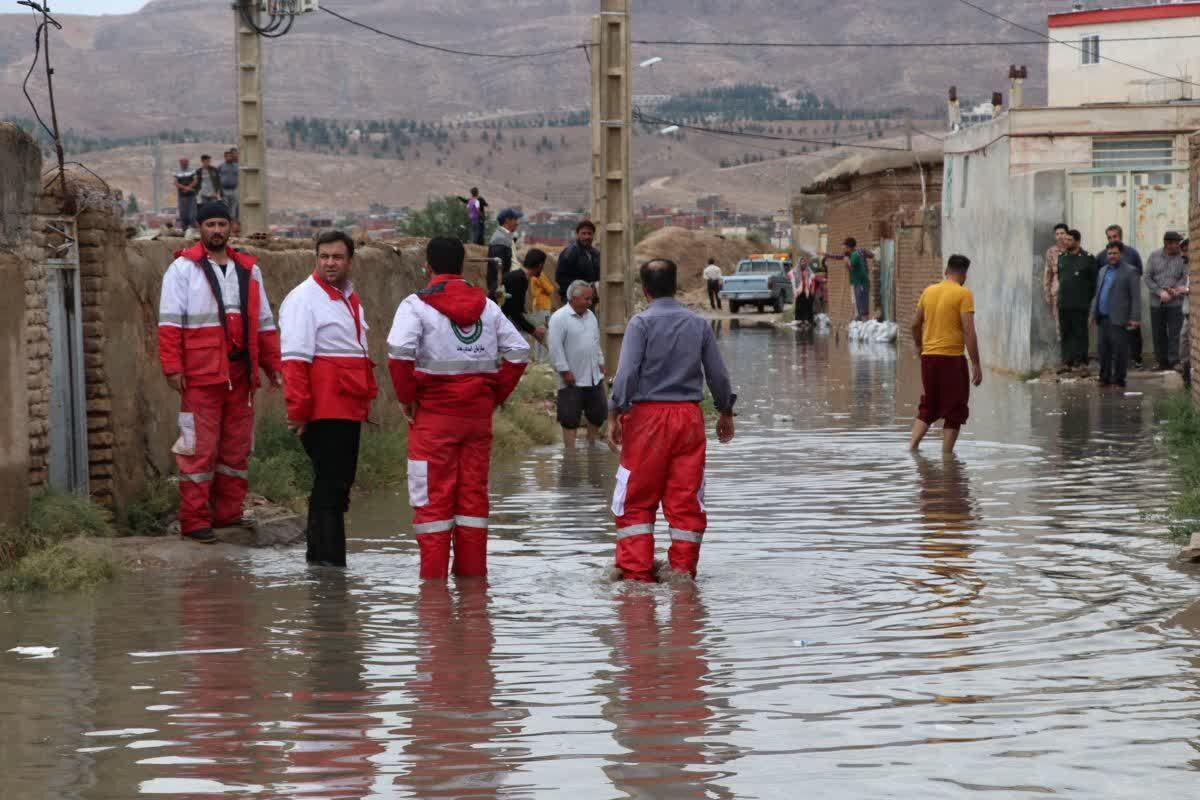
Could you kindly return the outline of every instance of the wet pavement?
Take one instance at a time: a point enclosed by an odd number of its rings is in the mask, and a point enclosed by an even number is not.
[[[0,598],[0,798],[258,797],[263,798],[749,798],[1170,797],[1192,797],[1200,766],[1200,579],[1169,561],[1176,550],[1153,519],[1173,489],[1156,436],[1155,396],[1102,393],[1090,385],[1031,385],[987,375],[955,458],[943,461],[932,439],[923,458],[903,451],[920,386],[912,353],[726,321],[716,323],[742,399],[738,438],[729,446],[710,445],[707,499],[711,518],[696,586],[623,586],[604,581],[614,542],[607,506],[616,461],[605,451],[541,449],[494,471],[490,585],[418,586],[405,497],[391,492],[355,499],[349,573],[305,572],[300,551],[255,553],[232,563],[138,574],[85,596]],[[58,647],[50,659],[6,652],[17,645]]]

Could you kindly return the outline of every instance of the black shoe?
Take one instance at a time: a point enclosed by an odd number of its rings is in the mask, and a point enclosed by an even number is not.
[[[203,544],[216,544],[217,538],[212,528],[203,528],[187,532],[181,534],[183,538]]]
[[[216,523],[214,527],[219,528],[240,528],[250,530],[256,528],[256,520],[252,517],[244,515],[227,522]]]

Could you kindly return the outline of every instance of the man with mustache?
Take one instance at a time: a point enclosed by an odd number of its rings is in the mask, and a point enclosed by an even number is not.
[[[254,422],[253,398],[262,368],[276,387],[283,383],[279,335],[255,257],[229,247],[230,211],[222,201],[203,204],[197,215],[202,241],[179,252],[164,276],[160,301],[158,333],[159,359],[170,387],[181,394],[180,436],[174,447],[179,471],[181,536],[203,544],[215,542],[214,527],[251,526],[253,521],[242,516],[242,502],[247,491],[248,465]]]

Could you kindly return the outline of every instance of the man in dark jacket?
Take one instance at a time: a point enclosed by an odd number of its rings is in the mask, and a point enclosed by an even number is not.
[[[1105,234],[1108,242],[1120,245],[1121,260],[1131,266],[1140,277],[1143,273],[1144,268],[1140,254],[1134,247],[1123,243],[1123,230],[1120,225],[1112,224],[1106,228]],[[1144,346],[1141,327],[1130,331],[1131,359],[1135,367],[1142,368]],[[1097,268],[1102,269],[1108,264],[1107,251],[1102,250],[1096,254]],[[1139,284],[1139,305],[1141,290]]]
[[[501,310],[518,330],[531,336],[540,343],[545,339],[546,329],[529,321],[525,313],[527,294],[531,278],[535,277],[542,272],[546,258],[545,252],[536,248],[528,251],[522,267],[508,272],[504,275],[503,282],[506,296]]]
[[[499,212],[497,219],[498,226],[488,243],[488,263],[486,277],[488,297],[495,300],[498,294],[498,289],[501,277],[506,275],[512,269],[515,246],[514,233],[522,216],[521,212],[511,208],[506,208]]]
[[[566,292],[571,283],[577,280],[582,280],[592,285],[594,290],[599,291],[600,271],[600,252],[592,246],[596,229],[595,224],[589,220],[582,220],[576,227],[576,241],[563,250],[559,255],[555,277],[562,303],[567,303]],[[599,294],[594,294],[593,307]]]
[[[1088,359],[1088,315],[1096,289],[1098,268],[1092,256],[1084,251],[1080,245],[1081,233],[1073,229],[1067,232],[1067,250],[1059,256],[1057,267],[1058,285],[1058,295],[1057,299],[1062,361],[1066,367],[1086,366]]]
[[[1129,357],[1130,337],[1128,332],[1139,329],[1141,316],[1140,277],[1133,267],[1122,259],[1122,249],[1119,242],[1109,242],[1106,251],[1108,263],[1099,275],[1097,291],[1091,307],[1090,321],[1096,326],[1100,364],[1100,384],[1102,388],[1125,386]]]

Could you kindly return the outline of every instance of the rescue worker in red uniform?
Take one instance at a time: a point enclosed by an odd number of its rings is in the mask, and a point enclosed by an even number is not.
[[[414,509],[413,525],[420,549],[420,578],[446,579],[453,545],[455,576],[478,577],[486,576],[486,545],[488,522],[488,484],[493,412],[514,390],[527,365],[529,346],[484,290],[470,286],[462,277],[465,252],[461,241],[440,237],[432,239],[427,248],[427,265],[433,276],[426,288],[405,299],[398,307],[388,339],[389,372],[409,425],[408,456],[409,500]]]
[[[368,348],[365,312],[351,282],[355,241],[342,231],[330,231],[317,238],[315,272],[287,295],[280,309],[281,338],[288,425],[300,438],[313,466],[314,480],[309,500],[306,560],[313,565],[346,567],[344,514],[349,508],[350,494],[355,478],[362,422],[367,420],[377,387]]]
[[[228,246],[230,220],[228,208],[221,201],[203,205],[197,214],[202,241],[180,252],[165,273],[161,291],[158,332],[159,357],[167,382],[181,394],[180,437],[173,448],[180,474],[180,535],[201,543],[215,542],[213,527],[250,526],[254,521],[242,516],[254,422],[253,396],[259,385],[259,368],[264,369],[273,385],[282,385],[278,332],[255,258]]]
[[[722,444],[733,440],[735,395],[710,324],[675,300],[677,268],[673,261],[658,258],[641,265],[640,278],[649,307],[629,320],[610,397],[609,446],[621,455],[612,505],[618,534],[616,564],[623,579],[654,581],[654,529],[658,506],[662,505],[671,541],[667,559],[672,570],[695,577],[702,539],[708,523],[704,505],[705,423],[700,405],[705,380],[720,414],[715,429]]]

